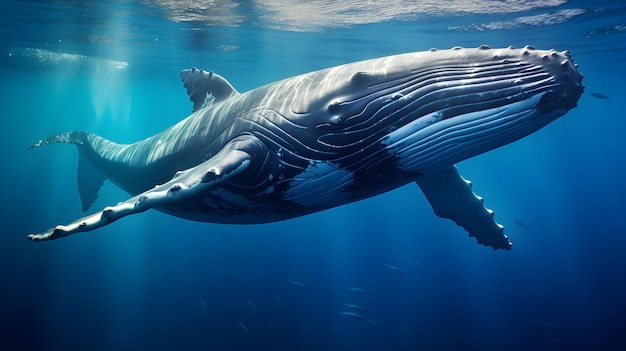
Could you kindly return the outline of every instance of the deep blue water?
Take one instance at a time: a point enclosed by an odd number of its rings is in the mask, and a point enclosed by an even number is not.
[[[626,88],[626,6],[616,1],[431,2],[421,6],[407,0],[389,4],[351,0],[344,2],[271,1],[265,2],[216,1],[201,7],[201,2],[5,1],[0,5],[0,150],[2,195],[0,249],[0,350],[621,350],[626,349],[626,230],[625,226],[626,168]],[[481,44],[570,50],[585,76],[586,91],[575,110],[535,134],[514,143],[460,163],[458,167],[504,226],[514,245],[511,252],[495,251],[477,244],[449,220],[438,219],[415,184],[367,200],[296,219],[266,225],[224,225],[190,222],[153,211],[129,217],[96,231],[38,244],[26,240],[26,235],[82,216],[76,181],[77,153],[73,146],[59,145],[23,152],[29,145],[48,135],[71,130],[87,130],[121,143],[145,138],[188,116],[191,106],[177,72],[194,66],[219,72],[241,92],[297,74],[349,62],[405,52]],[[92,210],[126,199],[129,195],[106,182]],[[340,316],[344,303],[366,306],[369,323]],[[300,290],[288,280],[304,283],[311,291]],[[368,290],[367,295],[352,292],[355,287]],[[400,267],[403,276],[385,265]]]

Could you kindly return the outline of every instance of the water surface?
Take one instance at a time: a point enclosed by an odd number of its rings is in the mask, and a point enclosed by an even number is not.
[[[2,223],[0,242],[0,349],[7,350],[511,350],[622,350],[626,345],[626,274],[624,214],[626,166],[625,115],[626,7],[615,1],[391,1],[217,1],[78,2],[74,1],[4,1],[0,6],[0,80]],[[290,76],[353,61],[406,52],[485,44],[497,47],[533,45],[538,48],[570,50],[585,76],[586,91],[575,110],[534,135],[458,164],[515,244],[509,253],[480,246],[454,223],[436,217],[415,184],[380,196],[313,215],[274,224],[248,226],[193,223],[150,210],[99,230],[37,245],[26,240],[26,235],[82,216],[76,184],[76,148],[61,144],[26,152],[27,147],[45,136],[71,130],[87,130],[119,142],[132,142],[150,136],[187,116],[192,108],[177,72],[194,66],[216,71],[242,92]],[[93,208],[122,201],[128,195],[106,182]],[[348,318],[340,312],[355,312],[370,321]],[[366,311],[346,311],[345,304],[363,307]]]

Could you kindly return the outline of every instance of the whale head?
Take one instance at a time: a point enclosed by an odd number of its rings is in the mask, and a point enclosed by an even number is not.
[[[322,119],[317,126],[321,133],[316,140],[326,147],[336,149],[359,147],[381,143],[400,160],[404,168],[422,172],[452,164],[504,145],[533,133],[575,107],[583,91],[582,77],[569,53],[550,50],[537,50],[531,47],[495,49],[482,46],[474,49],[457,48],[405,54],[334,68],[320,84],[335,84],[333,92],[317,99],[309,99],[309,111],[317,108]]]

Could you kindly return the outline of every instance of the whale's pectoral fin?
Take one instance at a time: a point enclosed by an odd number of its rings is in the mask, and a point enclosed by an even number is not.
[[[476,195],[471,188],[471,183],[463,178],[458,172],[455,166],[450,166],[439,172],[419,177],[416,181],[428,200],[437,216],[452,219],[455,223],[468,231],[470,236],[475,237],[479,243],[497,249],[510,249],[511,245],[507,237],[503,232],[503,226],[495,222],[492,211],[484,207],[482,198]]]
[[[180,71],[180,76],[191,100],[194,104],[192,111],[193,113],[200,109],[208,106],[212,103],[218,102],[226,99],[234,95],[238,95],[238,93],[227,80],[214,72],[210,72],[195,68]]]
[[[244,135],[234,139],[227,144],[215,155],[208,160],[194,167],[179,172],[169,181],[153,188],[116,205],[106,207],[101,211],[75,221],[67,225],[59,225],[43,233],[27,235],[30,240],[37,241],[50,240],[81,232],[91,231],[109,224],[123,217],[142,212],[155,207],[170,204],[195,195],[247,169],[254,154],[262,144],[257,138],[249,135]]]

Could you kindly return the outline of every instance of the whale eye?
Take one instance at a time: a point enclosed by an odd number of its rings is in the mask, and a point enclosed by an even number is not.
[[[341,124],[342,120],[342,117],[339,115],[333,115],[330,119],[330,123],[335,126]]]

